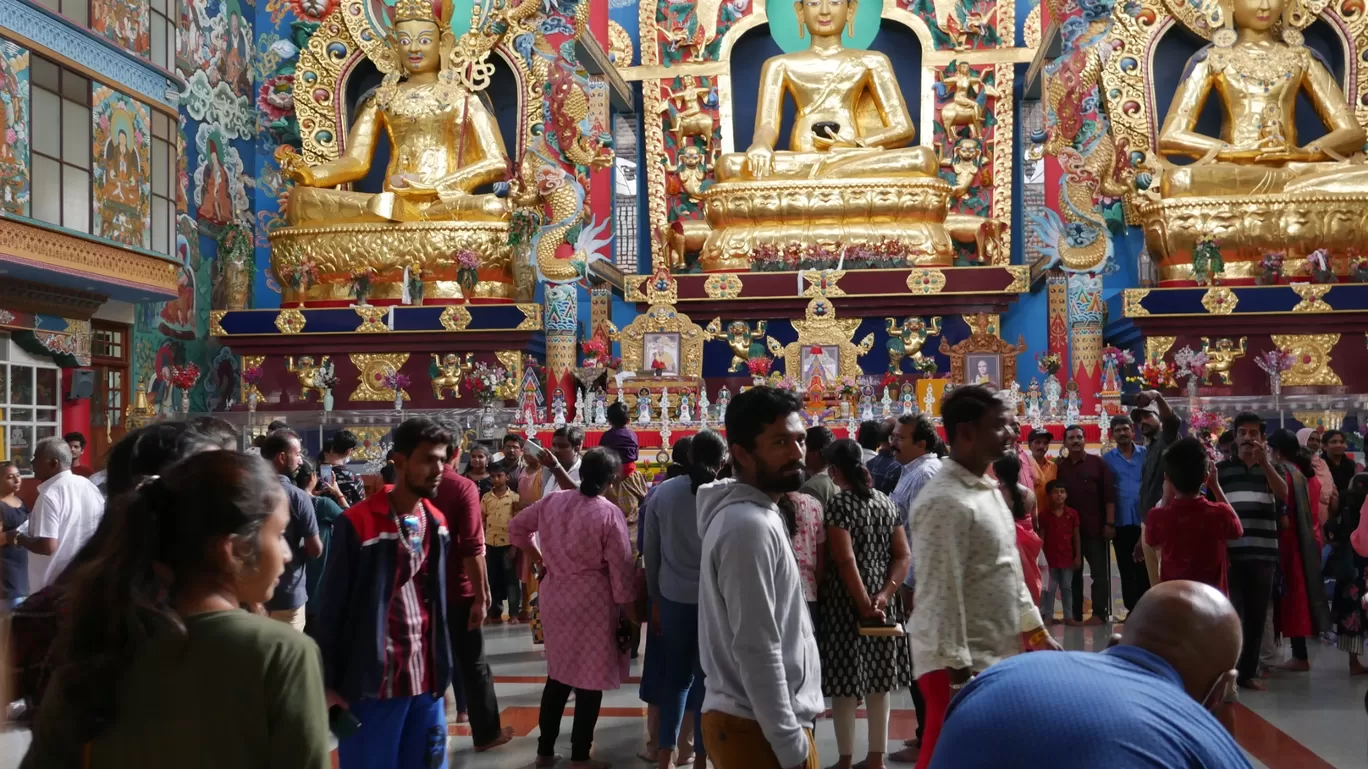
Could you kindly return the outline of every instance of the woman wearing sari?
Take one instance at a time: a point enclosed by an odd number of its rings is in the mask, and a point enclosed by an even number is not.
[[[1327,530],[1333,548],[1325,573],[1335,580],[1335,592],[1331,611],[1335,626],[1338,648],[1349,654],[1349,671],[1351,676],[1368,673],[1368,669],[1358,659],[1365,651],[1364,646],[1365,630],[1368,626],[1368,611],[1364,605],[1365,594],[1368,594],[1368,473],[1360,473],[1352,477],[1342,498],[1339,514],[1332,519]]]
[[[1320,444],[1320,435],[1312,428],[1303,428],[1297,432],[1297,438],[1301,446],[1309,451],[1311,466],[1319,483],[1320,492],[1318,502],[1319,523],[1323,525],[1338,506],[1338,491],[1324,458],[1319,454]],[[1314,495],[1312,501],[1317,501]]]
[[[1268,439],[1268,446],[1273,452],[1273,459],[1287,480],[1290,493],[1287,503],[1287,512],[1291,525],[1279,533],[1280,569],[1283,587],[1279,598],[1275,591],[1275,621],[1279,634],[1291,639],[1292,658],[1278,666],[1281,670],[1299,672],[1310,671],[1306,639],[1329,628],[1329,616],[1321,573],[1320,543],[1317,507],[1320,497],[1320,484],[1311,465],[1309,452],[1304,451],[1292,431],[1276,430]]]

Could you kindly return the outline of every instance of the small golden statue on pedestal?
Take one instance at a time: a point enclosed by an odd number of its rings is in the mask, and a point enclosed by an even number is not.
[[[393,23],[386,43],[375,56],[375,65],[386,75],[378,89],[359,106],[340,157],[311,166],[291,151],[277,152],[283,173],[294,182],[285,213],[290,226],[272,233],[272,261],[281,285],[287,285],[290,272],[305,259],[317,268],[319,285],[306,293],[309,299],[345,299],[328,292],[369,267],[376,275],[376,292],[371,298],[397,298],[402,289],[402,272],[407,266],[436,283],[423,293],[430,298],[513,299],[512,263],[504,247],[511,205],[503,199],[473,190],[507,178],[508,157],[496,120],[476,90],[487,82],[488,63],[464,61],[454,54],[457,44],[450,27],[451,2],[442,2],[440,18],[432,0],[400,0],[393,6]],[[390,153],[381,193],[336,189],[341,185],[362,181],[371,173],[375,150],[386,141]],[[478,255],[480,278],[471,291],[462,292],[456,281],[455,255],[466,251]],[[344,99],[341,87],[330,98]]]
[[[432,372],[431,381],[435,398],[440,401],[444,399],[444,390],[452,390],[453,397],[459,399],[460,395],[459,388],[464,376],[473,369],[473,353],[467,352],[463,363],[460,356],[454,353],[448,353],[440,357],[436,353],[432,353]]]
[[[922,357],[921,350],[929,336],[941,334],[941,316],[933,316],[929,325],[919,317],[911,317],[900,323],[896,318],[886,318],[886,330],[890,337],[887,344],[889,361],[888,373],[902,374],[902,359],[910,357],[917,363]]]
[[[767,322],[763,320],[758,321],[754,329],[744,320],[734,320],[727,324],[725,333],[722,330],[721,318],[713,319],[705,329],[708,339],[725,339],[733,353],[729,368],[730,373],[747,373],[748,363],[752,356],[764,355],[765,345],[764,341],[767,333]]]
[[[760,245],[784,247],[794,243],[852,244],[897,241],[906,246],[910,261],[920,264],[951,264],[952,250],[943,225],[949,185],[937,177],[940,161],[931,147],[909,146],[916,133],[889,57],[879,52],[844,48],[841,37],[854,24],[856,3],[845,0],[814,0],[795,4],[801,33],[812,37],[809,50],[772,57],[763,64],[752,144],[745,152],[724,154],[716,161],[716,183],[702,195],[712,230],[699,258],[704,271],[749,269],[751,253]],[[777,149],[786,93],[794,98],[796,112],[786,151]]]
[[[315,366],[315,359],[309,355],[303,355],[297,359],[293,357],[287,357],[287,370],[296,376],[301,389],[301,399],[306,400],[309,392],[313,391],[321,402],[326,394],[326,390],[319,382],[319,375],[329,364],[330,356],[324,355]]]
[[[1247,337],[1241,337],[1237,345],[1231,338],[1217,338],[1213,344],[1208,337],[1201,337],[1202,351],[1209,358],[1202,384],[1210,384],[1214,375],[1219,375],[1223,384],[1232,385],[1231,371],[1235,360],[1247,354]]]
[[[1151,255],[1156,255],[1162,281],[1191,281],[1193,248],[1205,238],[1220,242],[1227,281],[1254,281],[1265,252],[1282,251],[1289,264],[1322,246],[1339,255],[1360,243],[1368,207],[1368,166],[1361,163],[1365,134],[1354,109],[1322,57],[1304,44],[1300,29],[1311,23],[1317,13],[1306,0],[1214,0],[1197,6],[1166,0],[1168,10],[1212,43],[1189,60],[1155,144],[1158,201],[1138,206]],[[1303,93],[1329,132],[1303,145],[1297,142],[1296,108]],[[1219,137],[1197,132],[1198,119],[1211,96],[1218,97],[1225,117]],[[1192,158],[1191,165],[1170,165],[1168,158]],[[1141,74],[1123,73],[1120,78],[1142,78]]]

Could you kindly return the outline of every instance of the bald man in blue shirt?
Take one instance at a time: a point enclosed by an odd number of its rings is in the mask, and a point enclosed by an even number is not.
[[[993,666],[968,683],[950,705],[930,769],[1015,769],[1030,765],[1048,765],[1055,769],[1251,769],[1240,747],[1212,714],[1233,698],[1241,639],[1240,620],[1221,591],[1200,583],[1177,580],[1149,589],[1131,614],[1119,643],[1099,654],[1080,652],[1019,655]]]

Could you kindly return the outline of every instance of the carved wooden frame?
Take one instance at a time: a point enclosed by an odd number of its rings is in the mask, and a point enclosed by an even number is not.
[[[1016,380],[1016,356],[1026,351],[1024,337],[1019,336],[1018,342],[1014,345],[992,334],[975,334],[951,346],[943,337],[938,351],[950,358],[950,381],[957,386],[967,384],[966,380],[965,363],[967,354],[997,354],[1001,356],[1000,371],[1002,382],[1008,383]]]

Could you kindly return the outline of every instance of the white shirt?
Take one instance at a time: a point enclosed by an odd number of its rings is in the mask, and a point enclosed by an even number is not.
[[[916,608],[909,623],[914,669],[924,672],[945,668],[971,668],[975,673],[1021,651],[1020,634],[1044,626],[1025,584],[1016,544],[1015,523],[993,479],[977,476],[947,457],[940,472],[930,479],[916,498],[910,527],[913,562],[917,564]]]
[[[97,487],[86,478],[75,475],[66,469],[38,486],[39,496],[27,522],[27,535],[34,538],[52,538],[57,540],[57,549],[51,557],[30,552],[28,559],[29,589],[31,594],[37,592],[58,577],[94,532],[104,513],[105,501]]]
[[[554,474],[551,470],[543,468],[546,478],[543,483],[542,492],[542,497],[554,492],[561,490]],[[577,457],[573,466],[568,469],[567,473],[578,487],[581,480],[580,475],[581,459]]]

